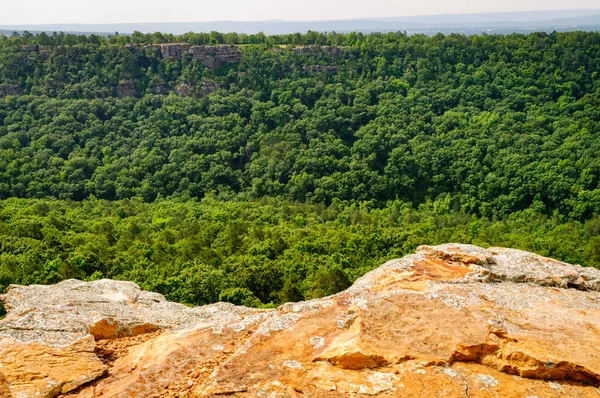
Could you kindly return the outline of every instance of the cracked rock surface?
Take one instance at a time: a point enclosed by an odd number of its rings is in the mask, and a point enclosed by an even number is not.
[[[600,270],[567,264],[519,250],[448,244],[434,247],[420,246],[414,254],[385,264],[357,280],[347,291],[321,299],[284,305],[275,310],[250,309],[223,303],[193,308],[166,301],[162,295],[143,291],[134,283],[105,280],[88,283],[70,280],[51,286],[11,286],[2,298],[9,313],[0,323],[0,397],[53,397],[65,395],[83,397],[354,397],[367,396],[394,397],[600,397]]]

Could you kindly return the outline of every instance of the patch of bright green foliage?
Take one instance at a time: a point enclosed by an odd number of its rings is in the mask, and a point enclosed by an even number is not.
[[[148,204],[136,199],[116,201],[91,199],[80,202],[53,200],[10,199],[0,202],[0,288],[10,284],[55,283],[67,278],[93,279],[108,278],[135,281],[144,288],[164,294],[171,300],[198,305],[224,300],[252,306],[272,305],[333,294],[345,288],[358,277],[388,260],[412,253],[418,245],[457,242],[520,248],[585,266],[600,266],[600,218],[596,217],[584,222],[562,220],[558,216],[548,217],[531,209],[515,213],[500,221],[491,221],[451,209],[443,202],[426,203],[416,208],[396,200],[381,208],[374,208],[367,203],[344,205],[338,202],[328,205],[291,203],[283,200],[267,199],[252,202],[226,201],[207,198],[199,202],[168,200]]]

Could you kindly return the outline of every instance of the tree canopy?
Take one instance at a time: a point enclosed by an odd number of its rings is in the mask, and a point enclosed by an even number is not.
[[[585,32],[466,36],[461,35],[411,36],[401,33],[315,33],[273,36],[212,33],[176,35],[134,33],[128,36],[19,35],[0,39],[0,284],[52,282],[70,277],[89,278],[105,277],[131,279],[174,300],[196,304],[225,300],[240,304],[257,305],[321,296],[338,291],[383,260],[412,251],[417,244],[452,241],[520,247],[585,265],[598,265],[600,197],[600,32]],[[240,62],[227,62],[212,69],[187,54],[163,58],[156,43],[184,43],[191,45],[235,44],[242,53]]]

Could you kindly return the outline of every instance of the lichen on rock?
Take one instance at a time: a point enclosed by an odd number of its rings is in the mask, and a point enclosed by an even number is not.
[[[226,395],[244,397],[275,396],[339,397],[354,396],[404,397],[423,396],[519,397],[532,396],[598,397],[600,375],[600,271],[561,262],[519,250],[455,244],[419,247],[415,254],[389,262],[358,279],[350,289],[329,297],[298,303],[288,303],[274,310],[253,309],[222,303],[193,308],[169,302],[161,295],[144,291],[131,282],[105,280],[89,282],[70,280],[51,286],[11,286],[2,298],[9,313],[0,323],[0,395],[13,397],[58,396],[62,394],[83,397],[205,397]]]

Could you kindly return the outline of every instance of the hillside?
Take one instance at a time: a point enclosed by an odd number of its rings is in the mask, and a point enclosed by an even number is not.
[[[584,32],[498,36],[408,36],[400,33],[300,34],[274,36],[212,33],[176,35],[161,34],[103,37],[59,34],[0,38],[0,289],[12,284],[56,283],[69,278],[92,280],[107,278],[133,281],[172,300],[197,306],[222,301],[268,308],[290,301],[308,300],[339,292],[382,262],[408,254],[419,245],[458,241],[480,245],[514,247],[586,266],[600,267],[600,85],[600,34]]]
[[[10,313],[0,323],[0,393],[7,397],[216,397],[222,396],[247,397],[273,396],[284,397],[403,397],[426,396],[473,397],[597,397],[600,380],[600,357],[596,346],[600,332],[600,271],[564,263],[519,250],[449,244],[433,247],[421,246],[416,253],[387,263],[357,280],[353,286],[338,294],[321,299],[296,303],[289,303],[272,310],[259,310],[223,303],[193,308],[169,302],[159,294],[143,291],[131,282],[103,280],[88,283],[70,280],[51,286],[11,286],[2,299]]]
[[[53,198],[80,200],[90,197],[111,200],[140,197],[149,203],[159,197],[201,198],[210,193],[248,198],[278,196],[297,201],[331,204],[332,200],[384,202],[399,199],[416,205],[443,197],[456,208],[487,217],[501,217],[533,206],[546,215],[555,212],[578,220],[600,211],[598,116],[600,33],[578,33],[498,36],[464,36],[408,37],[402,34],[253,36],[189,34],[179,37],[148,35],[107,39],[81,36],[32,36],[0,40],[0,109],[0,197]],[[221,42],[260,43],[254,44],[212,46]],[[180,44],[151,44],[169,39]]]

